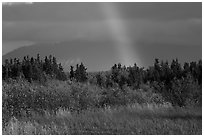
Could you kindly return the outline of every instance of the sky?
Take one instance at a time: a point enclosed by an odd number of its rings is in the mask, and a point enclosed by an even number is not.
[[[28,47],[37,48],[42,52],[48,54],[49,44],[40,44],[41,43],[54,43],[61,48],[63,44],[63,50],[56,51],[59,50],[51,45],[49,51],[59,56],[59,61],[66,63],[69,65],[78,62],[82,61],[88,64],[89,69],[94,71],[97,70],[110,68],[111,63],[121,63],[124,65],[132,65],[135,63],[142,67],[147,67],[153,64],[155,57],[165,61],[177,58],[182,62],[196,61],[202,58],[202,3],[166,3],[141,3],[137,2],[109,3],[85,3],[87,2],[72,3],[66,2],[68,3],[3,3],[2,10],[2,54],[3,56],[16,51],[24,46]],[[76,43],[81,45],[77,45],[74,51],[77,55],[70,53],[71,56],[66,55]],[[79,50],[86,50],[83,56],[79,56],[83,53]],[[28,53],[21,52],[23,56]],[[67,47],[64,46],[66,42]],[[45,45],[48,47],[44,48]]]

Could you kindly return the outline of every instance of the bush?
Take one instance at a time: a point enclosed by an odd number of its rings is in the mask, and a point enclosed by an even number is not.
[[[14,117],[19,117],[23,115],[28,115],[33,111],[40,113],[44,113],[45,110],[54,113],[60,108],[67,109],[76,110],[80,110],[92,108],[98,105],[99,103],[99,92],[101,92],[101,89],[96,86],[88,85],[89,84],[76,83],[72,83],[71,85],[67,82],[53,80],[44,85],[39,85],[39,83],[32,83],[32,84],[24,80],[13,80],[9,82],[3,82],[3,94],[2,98],[3,104],[2,102],[3,115],[6,116],[11,117],[16,116]]]
[[[202,91],[201,86],[199,86],[198,82],[195,82],[191,75],[189,75],[185,78],[179,79],[175,78],[168,83],[159,82],[155,82],[154,81],[153,86],[156,92],[162,93],[161,94],[165,100],[166,101],[172,103],[173,106],[178,106],[182,107],[188,105],[201,105],[202,99]]]
[[[3,101],[2,106],[4,116],[13,117],[13,116],[17,117],[21,117],[23,114],[28,116],[32,114],[32,112],[44,113],[45,110],[54,113],[60,108],[64,109],[68,109],[71,111],[80,111],[94,108],[98,107],[113,106],[117,106],[130,104],[137,103],[146,103],[151,102],[149,98],[152,94],[147,92],[149,97],[147,98],[147,94],[143,94],[143,91],[133,90],[129,87],[124,85],[122,89],[116,85],[110,88],[101,88],[97,86],[88,84],[83,84],[78,82],[62,81],[54,80],[50,80],[43,85],[41,85],[38,83],[30,83],[25,80],[20,79],[18,80],[11,80],[7,82],[3,81],[3,90],[2,97]]]
[[[77,83],[73,83],[75,84],[71,85],[70,100],[71,98],[70,105],[72,110],[76,110],[78,111],[87,109],[96,107],[99,102],[99,96],[100,88],[97,87],[92,85]]]
[[[83,83],[71,81],[65,81],[51,80],[47,81],[43,86],[38,83],[29,83],[28,81],[20,79],[16,80],[9,79],[7,82],[3,81],[2,94],[2,103],[3,121],[5,121],[11,117],[31,116],[33,111],[42,114],[46,111],[54,113],[60,108],[80,112],[84,110],[98,108],[103,108],[107,106],[122,106],[136,103],[141,104],[165,104],[165,102],[169,102],[175,106],[179,105],[180,106],[195,104],[201,104],[202,100],[202,91],[200,87],[191,78],[180,80],[175,79],[171,81],[171,86],[168,86],[163,83],[154,82],[154,89],[146,85],[142,85],[140,89],[134,89],[124,84],[122,88],[116,84],[111,87],[106,88],[88,84],[89,83]]]

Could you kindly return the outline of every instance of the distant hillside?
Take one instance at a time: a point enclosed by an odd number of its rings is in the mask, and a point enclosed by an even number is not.
[[[23,59],[23,56],[27,55],[36,57],[35,56],[39,53],[42,59],[45,56],[52,55],[56,57],[58,60],[58,62],[61,62],[63,66],[65,71],[69,70],[70,65],[74,65],[81,62],[85,63],[88,68],[88,71],[93,71],[108,70],[114,63],[119,62],[116,51],[113,45],[114,43],[110,41],[104,42],[100,42],[80,40],[76,40],[74,41],[55,43],[44,43],[36,44],[29,46],[25,46],[8,53],[2,57],[3,61],[6,59],[13,58],[18,58]]]

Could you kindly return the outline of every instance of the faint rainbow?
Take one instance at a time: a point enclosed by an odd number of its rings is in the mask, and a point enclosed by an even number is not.
[[[135,63],[137,63],[138,67],[142,65],[140,59],[135,51],[133,42],[127,33],[127,27],[120,15],[120,13],[116,6],[115,7],[114,3],[102,3],[102,9],[105,16],[106,20],[108,26],[112,37],[115,42],[115,47],[118,52],[122,64],[123,64],[127,66],[132,65]]]

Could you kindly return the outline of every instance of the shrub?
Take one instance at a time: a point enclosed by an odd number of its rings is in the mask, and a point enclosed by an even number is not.
[[[92,108],[98,105],[100,100],[99,93],[102,90],[96,86],[88,85],[89,84],[76,83],[68,84],[68,82],[53,80],[44,85],[39,85],[39,83],[30,83],[24,80],[13,80],[9,82],[3,82],[3,100],[2,98],[3,104],[2,102],[3,114],[4,116],[13,117],[11,116],[19,117],[23,115],[30,115],[30,112],[34,111],[40,113],[44,113],[45,110],[54,113],[60,108],[66,109],[79,110],[87,109]]]
[[[202,98],[202,90],[200,86],[199,86],[197,82],[195,82],[191,75],[189,75],[185,78],[179,79],[175,78],[168,83],[159,82],[155,82],[154,81],[153,86],[156,92],[162,93],[161,94],[165,100],[166,101],[172,103],[172,105],[176,106],[180,106],[180,107],[192,104],[200,104],[201,106]]]
[[[99,99],[98,92],[100,92],[100,89],[98,87],[90,85],[78,83],[76,83],[72,85],[71,84],[70,101],[71,102],[70,105],[72,110],[76,110],[78,111],[91,108],[92,108],[98,105]]]
[[[95,85],[85,84],[87,83],[74,82],[66,81],[50,80],[43,85],[41,85],[38,83],[30,83],[24,80],[12,80],[8,82],[3,82],[3,115],[15,116],[30,115],[32,111],[40,113],[44,113],[45,110],[54,113],[60,108],[64,109],[68,109],[71,111],[80,111],[88,109],[97,108],[95,107],[117,106],[130,104],[137,103],[141,104],[146,103],[158,103],[160,101],[160,97],[155,93],[153,94],[150,89],[144,93],[143,89],[139,90],[134,90],[129,87],[125,85],[121,88],[116,84],[112,87],[106,88],[101,88]]]

